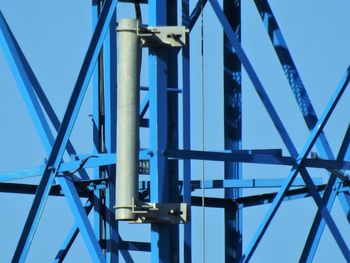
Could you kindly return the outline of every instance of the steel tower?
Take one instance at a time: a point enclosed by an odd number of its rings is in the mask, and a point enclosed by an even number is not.
[[[309,132],[302,147],[298,149],[285,125],[289,120],[282,118],[241,44],[241,0],[175,1],[143,0],[138,1],[92,0],[93,34],[62,120],[58,116],[20,46],[5,16],[0,13],[0,44],[37,131],[47,156],[45,164],[36,168],[0,174],[0,190],[5,193],[25,194],[34,196],[13,255],[12,262],[25,262],[49,197],[65,200],[74,218],[74,223],[52,261],[63,262],[80,235],[93,262],[132,262],[135,250],[141,252],[154,262],[196,262],[205,258],[207,230],[218,228],[221,234],[211,234],[210,239],[223,245],[221,258],[226,262],[259,262],[254,253],[268,234],[267,230],[282,207],[287,203],[311,199],[317,207],[313,220],[307,224],[308,233],[298,257],[301,262],[311,262],[314,258],[324,230],[327,226],[345,261],[350,261],[349,243],[331,211],[335,200],[339,200],[348,224],[350,206],[349,179],[346,171],[350,169],[349,156],[350,128],[345,131],[338,152],[333,152],[324,129],[348,85],[350,78],[350,68],[344,68],[344,74],[318,117],[295,64],[277,20],[267,0],[253,0],[255,5]],[[244,71],[272,123],[274,131],[281,143],[278,148],[244,148],[242,122],[245,110],[242,100],[244,93],[242,77]],[[220,85],[213,87],[219,94],[222,119],[215,139],[206,137],[206,129],[216,129],[206,122],[206,110],[212,106],[206,98],[204,86],[214,77],[203,67],[208,55],[222,54]],[[70,139],[89,84],[92,90],[92,149],[90,153],[78,152]],[[223,45],[205,48],[203,12],[209,9],[216,19]],[[245,210],[263,206],[268,207],[263,218],[255,218],[259,223],[254,235],[244,241],[243,214]],[[283,167],[287,173],[269,176],[246,176],[242,167],[247,164],[270,168]],[[129,19],[119,19],[118,1],[135,9],[135,15]],[[124,232],[141,230],[139,240],[129,240],[124,237]],[[38,185],[11,181],[33,177],[40,177]],[[207,213],[216,213],[222,225],[212,225]],[[222,148],[210,149],[209,140],[222,140]],[[212,162],[221,166],[210,176]],[[327,172],[323,181],[313,171]],[[140,260],[143,256],[138,253],[133,260]]]

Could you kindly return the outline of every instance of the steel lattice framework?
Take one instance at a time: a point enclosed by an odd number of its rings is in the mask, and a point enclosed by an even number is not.
[[[205,206],[224,210],[225,262],[249,262],[276,213],[284,201],[312,197],[318,208],[300,258],[300,262],[309,262],[313,260],[324,229],[327,225],[345,259],[350,261],[350,253],[348,245],[330,213],[334,202],[338,198],[349,221],[350,198],[346,170],[350,169],[349,156],[350,129],[347,130],[337,156],[333,153],[323,130],[348,85],[350,78],[350,69],[346,69],[345,74],[321,115],[317,116],[276,20],[267,0],[254,0],[257,8],[310,133],[302,149],[298,151],[240,43],[241,35],[241,0],[224,0],[222,6],[215,0],[199,1],[191,12],[188,0],[183,0],[180,7],[176,1],[147,0],[140,3],[148,5],[148,26],[171,26],[184,25],[189,31],[187,41],[191,43],[191,33],[203,8],[212,8],[224,31],[223,67],[224,71],[224,124],[224,149],[220,151],[200,151],[191,149],[191,95],[190,49],[189,45],[179,48],[148,47],[148,87],[141,87],[145,95],[140,103],[140,126],[149,130],[148,146],[140,151],[140,159],[144,162],[149,178],[139,182],[140,200],[155,203],[186,203],[192,207],[203,205],[202,198],[192,194],[195,189],[224,189],[224,197],[204,197]],[[120,225],[115,219],[116,109],[117,63],[116,0],[95,0],[92,5],[95,25],[91,41],[62,121],[57,116],[4,17],[0,13],[0,43],[36,128],[48,157],[46,165],[37,169],[0,174],[0,189],[4,192],[33,194],[35,197],[13,256],[13,262],[24,262],[49,195],[65,198],[76,221],[53,261],[62,263],[76,238],[80,234],[94,262],[118,262],[121,254],[126,261],[130,260],[129,251],[142,251],[151,253],[152,262],[192,262],[192,245],[199,240],[191,239],[193,221],[189,221],[181,229],[178,224],[150,223],[150,242],[124,241],[118,232]],[[242,72],[244,68],[285,146],[289,153],[283,156],[281,149],[253,150],[242,149]],[[91,78],[93,81],[93,133],[94,151],[86,158],[79,155],[69,140]],[[248,207],[258,206],[264,204],[270,205],[246,251],[242,251],[242,210]],[[281,165],[290,167],[289,173],[282,179],[243,179],[242,174],[242,163]],[[224,176],[215,180],[198,181],[191,178],[191,160],[200,160],[220,162],[224,164]],[[326,169],[330,175],[325,185],[309,175],[308,168]],[[242,188],[258,188],[279,187],[277,192],[246,196],[242,194]],[[34,175],[41,176],[40,184],[36,185],[6,182],[14,179],[30,177]],[[77,156],[75,160],[63,161],[64,152]],[[88,217],[92,210],[97,224],[92,225]],[[317,155],[309,156],[313,147],[317,147]],[[93,176],[86,172],[87,168],[94,168]],[[87,202],[83,205],[80,198],[87,198]],[[180,13],[182,21],[177,21]]]

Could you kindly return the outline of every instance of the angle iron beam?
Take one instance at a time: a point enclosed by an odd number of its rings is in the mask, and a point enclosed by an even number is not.
[[[182,87],[183,91],[182,96],[182,113],[183,127],[182,131],[183,135],[183,149],[188,151],[191,147],[191,125],[190,102],[190,57],[190,37],[188,34],[186,41],[189,44],[182,48]],[[183,201],[189,205],[191,205],[191,194],[192,190],[191,181],[191,160],[183,160]],[[183,246],[183,261],[191,263],[192,261],[192,222],[190,221],[183,226],[184,235]],[[186,28],[190,28],[189,0],[182,0],[182,25],[186,27]]]
[[[218,18],[222,25],[227,36],[235,50],[242,64],[245,68],[257,92],[263,103],[275,126],[282,140],[286,146],[292,157],[296,158],[298,153],[289,135],[271,102],[246,55],[243,50],[234,32],[220,6],[216,0],[209,0]],[[321,207],[322,203],[313,183],[305,168],[300,167],[301,169],[295,169],[293,168],[286,180],[286,184],[282,188],[280,192],[281,196],[276,197],[276,203],[274,203],[268,213],[272,213],[267,215],[267,220],[261,223],[262,228],[258,229],[257,233],[248,249],[248,258],[250,258],[262,236],[277,210],[281,202],[283,195],[297,175],[300,172],[304,180],[308,185],[316,203],[327,221],[332,232],[335,236],[335,238],[345,255],[347,253],[346,249],[343,245],[342,237],[337,233],[339,232],[329,214],[328,210]],[[308,152],[303,158],[303,159],[307,157]],[[297,163],[300,161],[297,158]],[[296,167],[299,167],[299,163]],[[316,140],[319,135],[318,133]]]
[[[67,201],[70,209],[75,219],[77,225],[85,243],[88,251],[90,255],[93,262],[106,262],[106,261],[100,247],[88,218],[85,210],[82,204],[78,194],[73,183],[70,179],[63,176],[58,176],[56,177],[62,188],[62,190]]]
[[[318,211],[314,219],[313,223],[309,232],[307,240],[300,258],[301,261],[310,262],[313,260],[325,226],[325,222],[321,215],[319,211]],[[326,205],[330,211],[337,195],[337,193],[349,223],[350,223],[348,211],[349,211],[349,206],[350,200],[345,198],[346,193],[338,193],[337,190],[338,190],[341,185],[341,180],[332,174],[327,184],[323,197],[323,201]],[[337,160],[343,160],[349,151],[350,153],[350,144],[349,146],[350,138],[350,125],[347,130],[340,148],[337,158]],[[348,206],[348,208],[345,207]]]
[[[284,156],[280,156],[265,154],[256,154],[246,150],[231,152],[233,153],[221,152],[207,151],[185,150],[173,150],[168,149],[163,153],[170,158],[198,160],[219,161],[241,162],[244,163],[267,164],[276,165],[282,165],[293,166],[295,163],[295,159],[292,157]],[[329,169],[333,169],[350,170],[350,162],[343,162],[335,160],[330,160],[312,159],[308,158],[304,160],[303,166],[308,167]]]
[[[224,180],[208,180],[204,181],[204,189],[216,189],[239,188],[268,188],[281,187],[283,180],[281,179],[228,179]],[[112,184],[109,179],[105,178],[106,179],[99,179],[78,181],[74,181],[74,183],[79,192],[78,191],[80,197],[91,197],[90,191],[110,188]],[[33,184],[11,183],[0,183],[0,192],[5,193],[30,194],[35,194],[35,193],[39,185]],[[58,196],[63,196],[59,185],[52,185],[49,195]],[[198,180],[192,180],[190,183],[191,192],[197,189],[202,189],[202,182]],[[150,181],[139,181],[139,192],[141,193],[146,190],[149,190]],[[292,187],[304,187],[306,183],[301,179],[295,179],[292,184]],[[322,178],[312,178],[314,184],[318,186],[322,185]],[[183,181],[179,181],[179,186],[181,190],[183,188]],[[183,194],[184,190],[180,192]]]
[[[295,160],[291,157],[284,156],[278,157],[271,155],[249,153],[243,150],[239,152],[230,153],[224,152],[202,151],[184,150],[168,150],[163,152],[167,157],[171,158],[187,160],[199,160],[235,162],[262,164],[281,165],[292,166],[295,164]],[[76,170],[92,168],[98,166],[107,166],[115,164],[115,154],[106,153],[106,154],[91,155],[80,160],[61,163],[58,169],[57,173],[71,173]],[[27,178],[31,177],[40,176],[43,174],[45,168],[43,165],[38,167],[10,172],[0,173],[0,182],[4,182],[14,180]],[[330,169],[335,169],[350,170],[350,162],[339,161],[335,160],[320,160],[308,158],[304,160],[304,167]],[[141,150],[140,155],[140,159],[145,160],[149,160],[150,158],[149,154],[154,155],[148,150]]]
[[[297,156],[297,152],[280,118],[277,113],[263,86],[244,51],[227,19],[220,6],[217,0],[209,0],[210,3],[218,19],[222,25],[225,33],[236,53],[238,57],[246,71],[255,89],[263,104],[282,140],[291,154],[293,156]]]
[[[223,62],[224,100],[224,138],[225,150],[242,150],[242,81],[241,63],[231,43],[223,31],[223,51],[224,49]],[[242,254],[243,214],[241,208],[229,206],[224,209],[225,257],[225,262],[240,262]],[[238,40],[241,41],[241,1],[223,0],[223,9],[230,25],[234,31]],[[233,162],[224,162],[224,176],[225,180],[242,179],[242,164]],[[225,198],[238,199],[242,194],[242,188],[225,188]]]
[[[31,81],[27,73],[27,69],[23,63],[21,57],[17,51],[17,47],[12,33],[1,11],[0,12],[0,42],[4,51],[6,57],[16,81],[17,85],[26,105],[31,116],[39,136],[46,152],[48,155],[50,153],[52,145],[54,141],[54,137],[50,129],[43,112],[40,106],[36,96],[31,86],[32,86]]]
[[[39,100],[42,105],[52,124],[57,132],[59,129],[61,124],[37,79],[14,36],[1,12],[0,13],[0,29],[4,32],[4,36],[6,36],[6,42],[0,42],[3,43],[5,50],[10,51],[5,53],[7,59],[10,63],[12,71],[18,84],[20,91],[30,113],[32,113],[32,118],[48,155],[54,142],[54,138],[44,115],[39,104]],[[69,154],[76,154],[76,152],[70,141],[67,142],[67,150]],[[80,171],[80,174],[83,179],[88,179],[88,175],[84,171]]]
[[[55,177],[55,173],[58,168],[65,149],[80,107],[92,73],[97,57],[102,45],[105,34],[106,35],[110,21],[116,6],[116,0],[106,0],[97,25],[91,41],[80,72],[65,114],[59,131],[54,144],[46,167],[38,188],[38,190],[31,208],[22,233],[20,239],[13,257],[13,261],[18,262],[24,262],[26,256],[30,247],[30,243],[33,238],[50,189]]]
[[[309,130],[312,130],[316,124],[318,120],[317,116],[308,95],[300,76],[294,63],[280,29],[273,13],[267,1],[265,0],[260,1],[254,0],[255,4],[259,12],[283,69],[302,114]],[[316,251],[317,245],[319,243],[325,224],[325,223],[318,212],[314,220],[310,234],[308,238],[307,244],[304,248],[302,256],[305,260],[306,253],[312,259]],[[328,190],[324,192],[327,194],[323,199],[329,209],[331,209],[336,196],[336,191],[330,193],[329,191],[342,181],[333,174],[331,174],[328,184]],[[323,133],[321,133],[319,139],[316,143],[316,147],[320,152],[321,156],[326,156],[330,159],[334,159],[334,156],[332,152],[327,139]],[[313,249],[309,250],[311,245]],[[322,220],[321,226],[320,224],[320,220]]]
[[[58,252],[53,261],[55,263],[59,263],[63,262],[66,256],[73,244],[76,238],[79,233],[79,229],[77,225],[74,225],[69,232],[69,233],[66,238]],[[84,206],[84,209],[87,215],[89,214],[93,207],[93,204],[88,200]]]
[[[98,56],[97,62],[95,67],[93,73],[91,81],[92,89],[92,109],[92,118],[93,154],[103,153],[102,147],[104,138],[102,125],[103,125],[103,116],[101,107],[103,107],[102,102],[101,96],[103,95],[104,76],[102,71],[104,71],[103,64],[103,52],[100,52]],[[101,199],[102,195],[100,190],[95,190],[94,193],[92,202],[94,207],[93,214],[93,226],[95,233],[96,237],[101,243],[104,224],[102,216],[102,205],[103,200]],[[92,33],[94,31],[96,26],[101,9],[102,4],[102,0],[96,0],[91,2],[92,29]],[[97,166],[93,170],[93,179],[99,179],[104,171],[104,167]]]
[[[177,130],[177,126],[168,128],[168,124],[177,120],[171,118],[176,118],[174,108],[177,104],[167,92],[167,88],[177,88],[177,60],[173,58],[177,54],[176,50],[173,51],[166,48],[157,48],[149,47],[149,116],[150,144],[153,155],[150,159],[151,197],[151,202],[156,203],[162,203],[177,197],[177,184],[172,184],[172,180],[177,180],[177,163],[173,161],[168,162],[167,157],[162,154],[162,150],[166,148],[170,145],[177,144],[177,134],[173,134],[174,128]],[[155,223],[151,225],[151,258],[152,262],[179,262],[179,229],[178,225],[165,225]],[[177,14],[177,1],[164,1],[150,0],[148,6],[149,26],[163,26],[176,24]]]
[[[203,7],[203,10],[207,2],[207,0],[198,0],[196,5],[192,11],[190,16],[189,18],[189,22],[188,27],[191,32],[200,15]]]
[[[281,188],[274,200],[246,251],[245,255],[243,257],[244,262],[248,262],[254,252],[272,219],[279,207],[284,197],[286,192],[297,175],[303,168],[303,161],[311,150],[327,122],[330,116],[346,88],[349,82],[350,74],[350,68],[348,68],[343,78],[335,91],[316,126],[311,133],[307,141],[297,159],[297,163],[293,167],[285,181],[285,183]],[[315,188],[309,188],[315,200],[334,237],[345,258],[349,258],[350,254],[349,248],[347,246],[328,211],[318,194],[315,196]],[[313,184],[306,181],[309,186],[313,186]],[[304,180],[309,178],[307,176],[303,177]]]
[[[345,214],[346,214],[347,221],[350,222],[350,210],[348,204],[350,201],[350,192],[348,191],[338,191],[338,195],[340,203],[343,209]],[[340,195],[341,194],[343,195]],[[344,200],[345,199],[347,200]]]
[[[104,53],[104,80],[105,88],[104,93],[105,109],[104,113],[105,143],[105,149],[107,153],[112,154],[116,153],[116,105],[117,97],[116,92],[117,78],[116,74],[117,70],[117,52],[116,47],[117,39],[117,35],[115,31],[115,27],[117,19],[117,10],[114,10],[109,27],[105,42],[103,51]],[[118,250],[119,244],[118,223],[115,219],[115,209],[112,208],[115,204],[115,185],[114,185],[116,173],[115,165],[113,164],[106,167],[106,173],[109,179],[109,187],[106,192],[106,236],[110,237],[106,242],[106,254],[107,262],[114,263],[119,262],[119,255]]]

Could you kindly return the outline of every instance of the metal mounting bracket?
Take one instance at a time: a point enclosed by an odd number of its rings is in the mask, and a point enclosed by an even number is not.
[[[189,206],[185,203],[150,203],[138,202],[136,205],[135,203],[132,209],[133,213],[137,215],[137,219],[134,221],[130,221],[130,223],[149,223],[172,224],[183,224],[188,222],[190,217]]]
[[[140,26],[137,33],[141,40],[142,47],[168,46],[173,47],[182,47],[186,45],[186,34],[190,31],[182,26],[174,26],[152,27],[144,27]]]

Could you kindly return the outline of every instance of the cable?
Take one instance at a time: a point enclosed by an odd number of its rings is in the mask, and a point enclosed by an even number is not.
[[[137,19],[139,20],[140,24],[142,24],[142,16],[141,9],[140,5],[139,0],[136,0],[134,3],[136,18]]]
[[[202,140],[202,151],[206,150],[205,149],[205,136],[204,109],[204,74],[204,22],[203,7],[204,9],[203,1],[201,1],[201,30],[200,34],[201,42],[201,69],[200,73],[201,77],[201,119],[202,128],[201,134]],[[202,185],[202,238],[202,262],[205,263],[205,191],[204,187],[205,173],[205,162],[206,161],[202,160],[202,179],[201,177]]]

